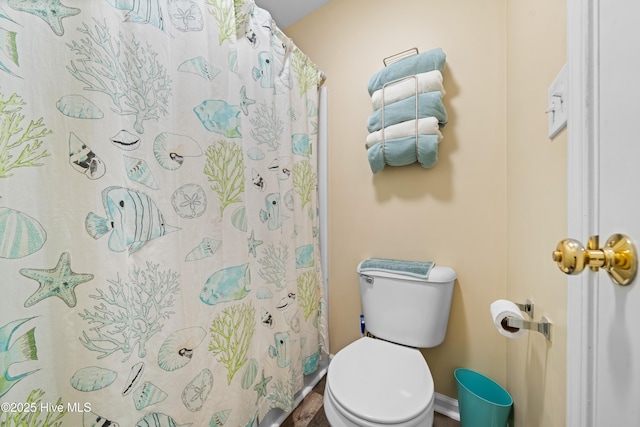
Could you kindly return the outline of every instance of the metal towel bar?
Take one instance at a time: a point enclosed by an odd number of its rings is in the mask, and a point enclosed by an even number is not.
[[[385,58],[383,60],[384,65],[387,66],[393,63],[405,58],[413,55],[417,55],[419,52],[418,48],[414,47],[409,49],[395,54]]]

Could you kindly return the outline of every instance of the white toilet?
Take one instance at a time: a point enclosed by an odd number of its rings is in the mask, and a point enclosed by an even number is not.
[[[432,267],[426,279],[403,273],[372,270],[361,271],[362,262],[358,269],[362,307],[368,332],[378,338],[363,337],[345,347],[335,355],[329,366],[324,395],[324,409],[331,427],[432,426],[434,409],[434,385],[430,370],[419,348],[430,348],[441,344],[445,337],[456,275],[453,269],[441,266]]]

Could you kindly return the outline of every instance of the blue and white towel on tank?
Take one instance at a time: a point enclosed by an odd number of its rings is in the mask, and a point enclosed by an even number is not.
[[[427,279],[431,269],[435,264],[430,261],[413,261],[378,258],[371,258],[364,261],[360,264],[360,272],[369,271],[381,271],[407,275]]]

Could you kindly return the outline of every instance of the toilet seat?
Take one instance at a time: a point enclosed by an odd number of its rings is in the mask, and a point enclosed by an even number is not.
[[[333,409],[355,425],[419,425],[425,416],[432,417],[433,409],[434,386],[429,367],[418,349],[403,346],[380,340],[364,337],[347,346],[336,354],[330,364],[327,376],[327,392],[332,401]]]

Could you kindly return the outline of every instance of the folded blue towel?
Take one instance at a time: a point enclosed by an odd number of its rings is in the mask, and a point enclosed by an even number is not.
[[[428,278],[429,273],[435,263],[428,261],[421,262],[419,261],[410,261],[379,258],[371,258],[364,261],[360,265],[360,272],[367,271],[380,271],[403,274],[424,279]]]
[[[443,71],[445,67],[446,60],[446,56],[441,48],[436,48],[425,52],[405,58],[397,62],[391,64],[372,76],[368,84],[368,89],[370,96],[377,90],[382,88],[384,84],[407,76],[436,70]]]
[[[382,142],[377,143],[368,149],[368,158],[372,172],[376,173],[383,169],[386,164],[393,166],[402,166],[418,162],[425,168],[431,168],[437,162],[438,156],[438,135],[418,135],[418,151],[416,157],[416,137],[414,136],[388,140],[384,141],[384,154]]]
[[[442,102],[441,92],[437,91],[423,93],[418,95],[418,115],[417,119],[428,117],[436,117],[441,128],[445,126],[448,120],[447,112]],[[411,97],[386,105],[384,109],[385,114],[384,121],[384,126],[387,127],[402,122],[416,119],[416,96]],[[374,132],[383,128],[382,117],[382,108],[379,108],[369,115],[367,127],[369,132]]]

